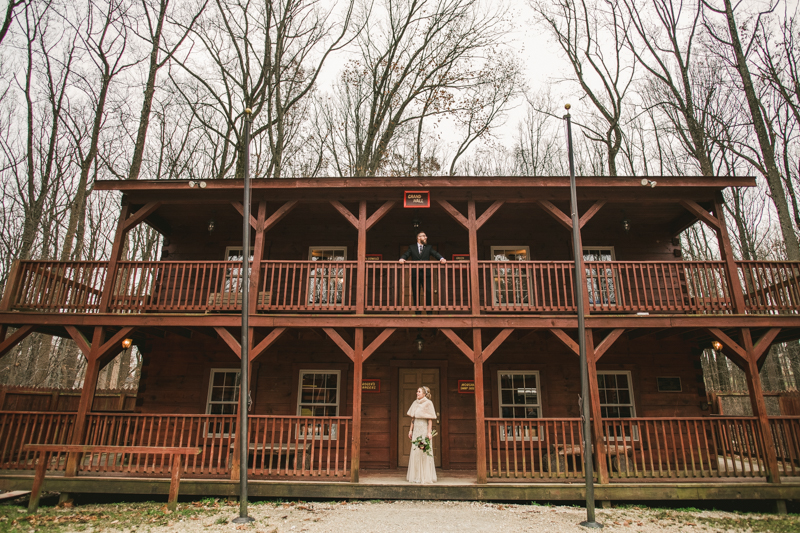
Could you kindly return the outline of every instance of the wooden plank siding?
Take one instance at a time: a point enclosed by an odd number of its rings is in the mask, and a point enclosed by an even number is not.
[[[396,382],[391,369],[440,362],[446,364],[446,404],[447,434],[438,437],[445,440],[451,469],[474,469],[476,457],[474,395],[458,393],[458,381],[474,379],[472,364],[443,334],[425,330],[423,353],[418,353],[413,343],[416,333],[412,331],[399,331],[364,363],[363,378],[381,380],[380,392],[362,394],[361,466],[366,469],[389,468],[396,464],[392,444],[397,435],[392,411],[403,414],[409,406],[396,406]],[[697,346],[678,338],[653,342],[647,338],[630,341],[624,336],[599,360],[598,370],[626,370],[631,372],[636,413],[640,417],[669,417],[706,416],[701,407],[705,400],[701,371],[696,365],[700,358],[691,355]],[[222,341],[198,335],[190,340],[174,334],[162,339],[153,338],[148,342],[136,412],[197,414],[205,411],[211,368],[238,369],[238,361]],[[339,370],[341,374],[339,415],[352,416],[352,364],[336,345],[320,332],[312,330],[295,330],[283,336],[255,361],[252,374],[252,415],[296,415],[299,370]],[[579,416],[578,406],[579,378],[578,358],[550,333],[519,331],[511,335],[484,366],[485,412],[487,417],[500,417],[497,390],[497,373],[502,370],[539,371],[541,386],[541,410],[543,418],[574,418]],[[682,392],[658,392],[656,377],[680,377]],[[367,330],[365,344],[370,342],[379,332]]]

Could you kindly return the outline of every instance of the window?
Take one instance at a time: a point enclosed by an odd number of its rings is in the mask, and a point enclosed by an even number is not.
[[[209,384],[209,390],[206,409],[206,414],[221,415],[237,414],[240,388],[240,371],[231,369],[212,369]],[[227,436],[234,433],[233,428],[234,422],[222,421],[210,421],[207,430],[209,436]]]
[[[501,418],[516,419],[535,419],[541,417],[541,405],[539,385],[539,373],[535,371],[498,371],[498,389],[500,412]],[[511,438],[515,440],[536,438],[537,426],[529,426],[510,424],[505,426],[501,425],[500,439]],[[522,430],[524,426],[524,437],[522,437]],[[531,430],[534,434],[530,435]]]
[[[624,371],[598,371],[598,383],[601,414],[602,418],[631,418],[635,417],[635,411],[630,372]]]
[[[508,265],[492,265],[492,272],[494,300],[494,305],[529,305],[529,271],[526,265],[512,263],[528,261],[530,256],[528,246],[492,246],[491,251],[491,257],[493,261],[499,261],[508,262]]]
[[[318,370],[300,370],[299,375],[299,385],[297,415],[307,417],[331,417],[338,416],[339,408],[340,371]],[[315,422],[314,438],[329,438],[336,439],[337,431],[337,423]],[[301,421],[298,430],[298,438],[304,438],[306,423]]]
[[[309,304],[331,305],[342,304],[345,288],[345,265],[333,265],[310,268],[309,273]],[[341,262],[346,261],[347,251],[346,247],[317,247],[309,247],[309,260],[323,262]]]
[[[616,296],[615,291],[616,285],[612,268],[599,268],[593,265],[585,265],[586,284],[590,303],[602,305],[616,305]],[[604,262],[615,261],[614,247],[584,247],[583,252],[583,257],[584,261],[591,261]]]
[[[225,261],[236,261],[240,263],[238,266],[233,265],[226,267],[223,289],[223,293],[241,293],[243,284],[241,262],[243,258],[243,246],[234,246],[232,247],[227,247],[225,253]],[[254,252],[251,247],[250,254],[250,260],[252,261]],[[237,303],[241,303],[241,297],[240,295]]]

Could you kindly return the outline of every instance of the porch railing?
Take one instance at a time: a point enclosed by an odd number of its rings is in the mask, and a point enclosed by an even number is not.
[[[479,270],[481,305],[481,310],[495,312],[557,312],[576,311],[577,307],[574,298],[574,262],[479,261]]]
[[[43,261],[21,261],[17,287],[9,288],[16,291],[11,307],[23,311],[34,311],[55,313],[66,312],[92,313],[98,311],[107,276],[107,262],[100,261],[78,262]]]
[[[54,313],[98,313],[104,289],[109,291],[109,311],[117,313],[168,312],[234,312],[241,309],[241,263],[226,261],[120,261],[111,280],[105,262],[22,261],[8,302],[12,310]],[[585,280],[590,312],[636,313],[733,313],[732,290],[723,262],[646,262],[585,262]],[[462,312],[472,308],[469,262],[423,263],[380,261],[366,263],[365,308],[368,312],[402,312],[425,311]],[[263,261],[257,282],[257,311],[262,312],[286,311],[353,312],[356,308],[356,261]],[[525,313],[576,312],[571,261],[480,261],[478,275],[480,306],[482,313]],[[737,279],[745,296],[745,312],[761,314],[800,313],[800,262],[739,261]]]
[[[350,443],[349,437],[352,418],[346,417],[255,416],[249,417],[249,457],[248,472],[255,477],[296,477],[349,478],[348,456]]]
[[[603,419],[603,427],[606,459],[610,480],[638,479],[669,479],[766,478],[766,468],[763,439],[755,418],[725,417],[721,418],[673,418]],[[494,480],[565,479],[584,478],[581,419],[532,419],[518,420],[491,418],[486,420],[487,440],[487,477]],[[787,462],[796,461],[800,431],[798,420],[774,422],[773,433],[783,436],[787,445]],[[783,472],[795,471],[784,465]]]
[[[791,262],[737,261],[741,285],[743,289],[746,309],[751,313],[777,313],[782,314],[789,313],[796,314],[800,309],[800,263]]]
[[[84,438],[80,444],[95,446],[166,447],[200,447],[203,453],[189,456],[182,466],[182,476],[220,478],[229,477],[237,456],[235,448],[237,415],[121,414],[93,414],[88,415]],[[307,477],[341,480],[349,479],[351,417],[254,416],[249,417],[249,472],[255,478],[279,477],[286,478]],[[17,470],[33,470],[35,453],[22,450],[26,444],[71,444],[76,413],[0,412],[0,469]],[[78,463],[78,473],[165,477],[170,475],[171,456],[155,453],[121,453],[83,453]],[[50,470],[65,470],[68,454],[51,454],[48,466]]]
[[[487,477],[491,479],[519,480],[526,479],[568,479],[583,478],[584,474],[583,464],[579,454],[572,453],[576,449],[580,449],[582,439],[581,420],[577,418],[563,419],[513,419],[485,418],[487,433],[486,445],[487,457]]]
[[[800,416],[786,416],[770,418],[770,428],[775,444],[777,454],[779,474],[783,477],[793,477],[800,476]]]
[[[261,310],[324,311],[355,311],[355,293],[356,283],[355,274],[357,262],[353,261],[263,261],[257,308]]]
[[[587,262],[585,264],[586,285],[590,311],[635,312],[675,312],[708,313],[731,312],[731,302],[730,289],[723,262],[694,262],[690,261],[660,262],[633,262],[625,261],[603,262]]]
[[[469,262],[451,262],[443,264],[436,262],[423,262],[371,261],[366,263],[366,295],[365,310],[373,311],[468,311],[471,305],[470,288]]]
[[[70,444],[76,415],[72,413],[42,412],[9,412],[0,412],[0,468],[14,470],[18,469],[33,470],[36,452],[23,451],[23,446],[27,444]],[[53,456],[51,468],[63,470],[65,462],[63,457]]]
[[[173,447],[198,447],[203,449],[201,454],[187,457],[181,475],[219,477],[228,475],[233,449],[237,415],[187,415],[121,414],[90,414],[88,418],[83,444],[98,446],[150,446]],[[85,454],[79,465],[79,472],[109,473],[113,472],[131,475],[169,475],[171,456],[160,454],[132,454],[126,453],[104,454]]]

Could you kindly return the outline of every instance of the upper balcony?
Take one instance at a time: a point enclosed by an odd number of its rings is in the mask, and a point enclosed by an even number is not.
[[[254,315],[395,315],[398,322],[407,320],[400,315],[493,316],[577,315],[568,179],[564,177],[527,178],[417,177],[409,178],[255,180],[250,221],[252,246],[250,312]],[[753,186],[752,178],[659,178],[658,188],[643,187],[637,178],[579,177],[578,206],[584,256],[584,282],[580,294],[589,315],[796,315],[800,309],[800,263],[734,261],[721,212],[721,190],[729,186]],[[170,313],[175,317],[211,315],[224,322],[242,311],[242,262],[229,260],[242,255],[242,181],[220,180],[202,186],[186,181],[98,182],[95,189],[123,191],[123,205],[110,261],[65,262],[24,260],[9,276],[0,312],[140,316]],[[700,219],[716,233],[722,261],[683,262],[677,234]],[[161,261],[121,261],[127,232],[141,222],[151,225],[165,237]],[[418,226],[426,230],[446,262],[397,262]],[[426,191],[428,209],[403,209],[405,191]]]
[[[479,261],[475,276],[468,261],[404,263],[393,261],[366,261],[362,287],[358,287],[358,261],[262,261],[255,266],[252,279],[257,288],[255,310],[259,314],[316,313],[355,314],[361,297],[365,313],[390,313],[437,312],[441,314],[471,313],[477,293],[479,314],[575,314],[576,309],[573,261]],[[19,263],[5,302],[8,310],[44,313],[241,313],[242,287],[241,263],[229,261],[198,261],[118,262],[112,275],[106,262],[26,261]],[[589,313],[632,314],[734,314],[734,287],[744,294],[745,311],[749,314],[797,314],[800,309],[800,263],[743,261],[735,262],[738,278],[730,280],[724,262],[586,261],[584,272]]]

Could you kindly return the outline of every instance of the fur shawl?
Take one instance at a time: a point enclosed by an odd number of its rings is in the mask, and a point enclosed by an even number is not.
[[[412,404],[407,413],[407,415],[415,419],[438,419],[432,401],[426,398],[422,398],[421,400],[415,400]]]

